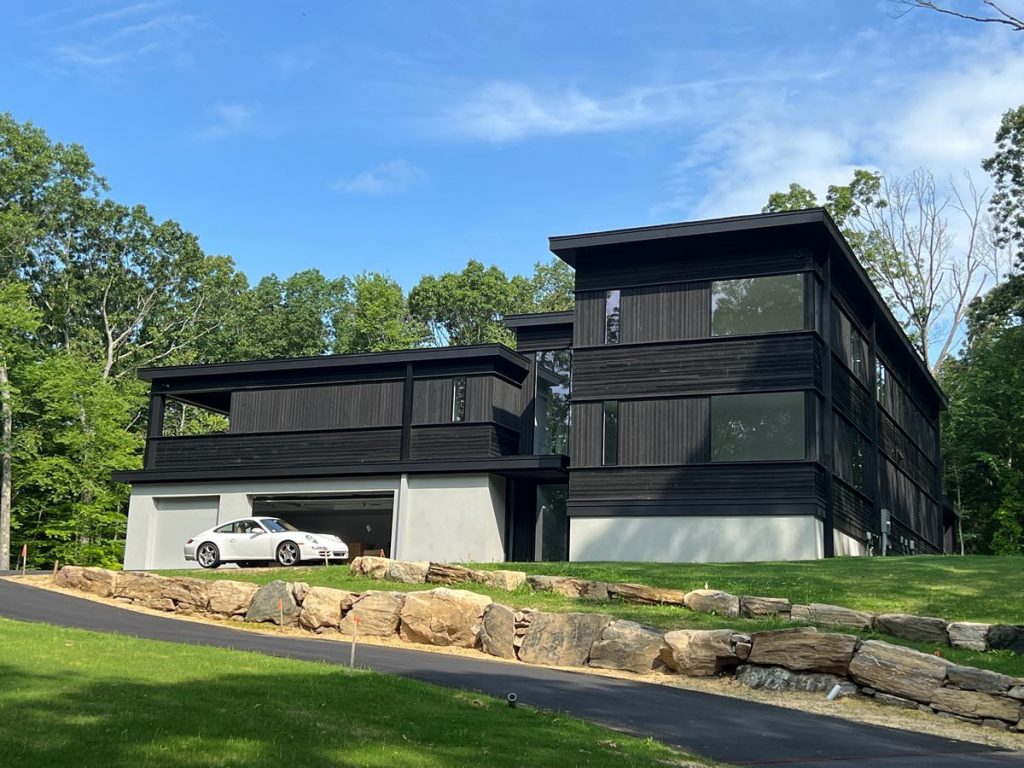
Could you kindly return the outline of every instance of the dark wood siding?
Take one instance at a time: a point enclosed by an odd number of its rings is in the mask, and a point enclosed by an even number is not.
[[[620,442],[619,457],[621,465],[673,465],[705,462],[709,460],[709,401],[706,397],[641,401],[623,401],[620,406],[619,438]]]
[[[567,349],[573,345],[573,324],[562,324],[561,325],[541,326],[532,327],[528,326],[516,328],[516,349],[520,352],[531,352],[540,350]]]
[[[149,469],[157,470],[263,468],[302,467],[351,464],[398,460],[400,452],[401,428],[263,434],[259,435],[223,435],[155,438],[151,442]]]
[[[866,497],[842,482],[835,482],[832,489],[833,497],[835,528],[860,541],[864,541],[868,533],[873,531],[878,527],[874,522],[874,512],[872,502]]]
[[[832,395],[834,407],[851,423],[860,429],[866,435],[870,434],[871,419],[873,414],[872,397],[865,386],[849,371],[843,366],[835,364],[832,367]]]
[[[422,426],[413,428],[412,433],[410,459],[417,460],[475,458],[486,456],[505,456],[518,454],[519,437],[517,432],[497,425],[462,423],[439,426]]]
[[[621,342],[626,343],[672,341],[695,338],[707,338],[710,334],[710,282],[643,287],[623,290],[621,294]]]
[[[573,347],[599,345],[604,344],[606,299],[606,291],[593,291],[576,294]]]
[[[521,429],[522,419],[522,413],[524,406],[524,391],[520,387],[502,379],[494,379],[492,384],[493,390],[493,413],[492,420],[498,424],[517,431]]]
[[[645,345],[610,345],[606,347],[579,349],[574,352],[573,396],[575,400],[610,399],[636,399],[654,395],[662,396],[750,391],[821,388],[823,348],[819,338],[810,331],[792,334],[774,334],[757,337]]]
[[[602,403],[574,403],[571,407],[570,455],[572,467],[600,466],[602,457],[603,421]]]
[[[230,426],[231,432],[240,433],[313,430],[401,425],[401,416],[403,383],[398,381],[241,391],[232,392]]]
[[[448,423],[452,422],[453,388],[453,378],[439,378],[437,379],[415,379],[414,384],[412,424],[425,424]]]

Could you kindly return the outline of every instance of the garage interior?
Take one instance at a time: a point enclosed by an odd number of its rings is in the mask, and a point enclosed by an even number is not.
[[[381,550],[390,558],[394,503],[394,492],[378,493],[365,494],[284,496],[254,496],[252,502],[253,516],[279,517],[303,531],[314,533],[327,533],[339,536],[349,547],[350,558],[358,557],[365,552]]]

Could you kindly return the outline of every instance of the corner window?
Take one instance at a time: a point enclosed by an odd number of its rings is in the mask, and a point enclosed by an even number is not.
[[[616,344],[620,342],[621,319],[620,307],[621,301],[621,291],[618,289],[606,291],[605,316],[605,344]]]
[[[712,282],[711,331],[713,336],[722,336],[796,330],[802,330],[805,326],[805,278],[803,273],[785,275],[718,281]]]
[[[466,376],[454,377],[453,384],[453,395],[452,422],[464,422],[466,418]]]
[[[602,465],[618,465],[618,401],[604,401],[603,406],[603,444]]]
[[[714,396],[710,397],[711,431],[711,458],[712,462],[745,461],[798,460],[806,458],[806,427],[807,411],[804,392],[783,392]]]

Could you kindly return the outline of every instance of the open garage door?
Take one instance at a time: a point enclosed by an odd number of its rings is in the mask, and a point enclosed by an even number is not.
[[[145,567],[149,569],[180,569],[197,567],[196,562],[189,562],[184,559],[183,547],[187,539],[217,524],[219,500],[218,495],[204,497],[172,497],[155,499],[156,512],[150,550]]]
[[[280,517],[301,530],[316,533],[330,533],[338,536],[348,544],[351,559],[369,550],[383,550],[387,556],[391,555],[391,541],[394,507],[394,493],[388,493],[288,496],[258,496],[253,498],[253,515]]]

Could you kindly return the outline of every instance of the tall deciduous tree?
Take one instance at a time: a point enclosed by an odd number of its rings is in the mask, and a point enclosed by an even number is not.
[[[422,345],[429,336],[425,325],[411,315],[406,298],[400,285],[392,279],[379,273],[362,273],[354,277],[351,283],[351,299],[334,320],[336,335],[334,351],[338,353],[374,352],[412,348]]]
[[[995,221],[995,228],[1001,244],[1013,248],[1020,265],[1024,268],[1024,104],[1003,114],[996,136],[996,152],[981,163],[983,167],[995,180],[995,188],[990,201],[990,211]]]

